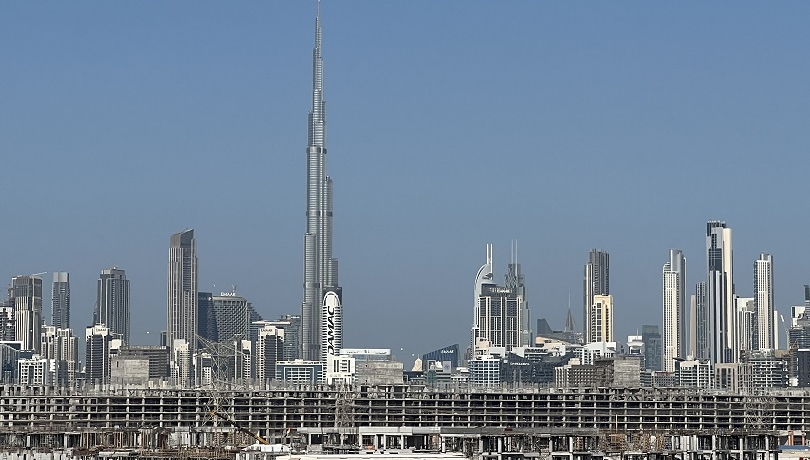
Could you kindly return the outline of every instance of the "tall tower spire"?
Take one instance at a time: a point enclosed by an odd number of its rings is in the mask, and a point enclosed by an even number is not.
[[[332,257],[332,180],[326,173],[326,105],[323,95],[323,68],[320,5],[319,0],[315,26],[315,45],[313,51],[313,71],[312,106],[308,116],[306,232],[304,238],[304,297],[302,308],[301,358],[309,360],[326,360],[327,354],[336,354],[342,344],[342,293],[337,280],[337,260]]]

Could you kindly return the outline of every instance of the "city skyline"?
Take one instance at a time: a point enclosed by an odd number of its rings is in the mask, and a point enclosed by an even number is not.
[[[806,67],[802,5],[785,3],[776,8],[744,4],[728,15],[718,33],[719,6],[640,6],[632,10],[599,4],[590,11],[561,5],[476,6],[432,5],[430,18],[420,12],[427,4],[366,5],[362,23],[335,2],[323,6],[330,103],[330,145],[341,157],[329,165],[339,181],[335,226],[347,294],[346,345],[429,351],[444,343],[467,343],[470,278],[479,264],[482,243],[506,247],[513,238],[520,241],[525,282],[532,295],[532,316],[562,328],[570,297],[579,298],[583,254],[592,246],[610,250],[618,338],[625,337],[640,324],[660,324],[660,264],[668,248],[679,246],[695,268],[705,264],[700,229],[709,219],[724,219],[734,230],[737,291],[751,297],[751,264],[762,251],[778,260],[777,311],[802,303],[802,287],[810,278],[804,251],[803,217],[790,214],[806,164]],[[30,243],[2,248],[3,276],[61,270],[71,272],[72,327],[79,329],[91,323],[94,281],[102,267],[124,266],[133,284],[133,342],[150,343],[164,325],[153,325],[165,308],[165,238],[179,228],[196,227],[200,244],[200,290],[218,292],[210,286],[235,284],[266,318],[298,312],[301,302],[302,110],[309,102],[314,1],[281,6],[249,4],[250,14],[214,6],[166,6],[162,16],[128,5],[4,6],[3,32],[12,71],[2,95],[7,107],[0,126],[4,149],[37,160],[2,185],[10,197],[25,190],[34,206],[20,211],[30,225],[8,229],[9,240]],[[689,184],[674,210],[662,215],[656,186],[679,168]],[[577,211],[593,204],[587,183],[613,175],[601,198],[613,206],[597,220]],[[403,280],[441,280],[419,304],[393,296]],[[55,215],[36,211],[57,188],[68,202]],[[777,185],[754,197],[744,184],[761,177],[773,178]],[[483,210],[521,217],[518,225],[480,219]],[[499,177],[491,167],[495,153],[516,171],[513,177]],[[207,174],[239,187],[203,187]],[[689,271],[687,294],[702,277],[699,268]],[[386,29],[374,17],[407,19]],[[99,171],[81,185],[72,181],[84,171]],[[499,180],[500,187],[479,187],[483,177]],[[716,187],[724,188],[711,202],[704,198]],[[526,134],[540,133],[527,150]],[[772,222],[792,220],[795,225],[775,227]],[[65,223],[55,231],[52,218]]]

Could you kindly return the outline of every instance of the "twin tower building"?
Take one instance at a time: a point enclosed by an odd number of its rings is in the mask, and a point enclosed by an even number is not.
[[[662,322],[662,353],[662,371],[674,372],[677,361],[691,358],[718,364],[739,362],[745,354],[755,350],[772,350],[778,347],[773,282],[773,257],[762,252],[753,265],[753,292],[750,298],[737,293],[734,275],[731,229],[722,221],[709,221],[706,228],[706,278],[696,283],[694,294],[687,296],[686,281],[686,258],[680,249],[671,249],[662,269],[661,300]],[[487,347],[503,347],[508,351],[513,347],[532,346],[529,314],[523,277],[514,249],[503,287],[493,282],[492,245],[486,245],[486,262],[477,273],[475,284],[475,311],[473,321],[471,350],[474,357]],[[583,322],[581,339],[582,343],[615,342],[614,303],[610,288],[610,257],[605,250],[593,249],[584,268],[583,287]]]

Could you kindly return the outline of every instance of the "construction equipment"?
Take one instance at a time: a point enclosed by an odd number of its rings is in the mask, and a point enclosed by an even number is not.
[[[226,423],[231,426],[238,431],[243,433],[253,438],[260,444],[266,445],[270,444],[269,442],[259,435],[255,433],[250,430],[243,427],[226,415],[216,411],[217,410],[211,410],[210,414],[214,417],[220,418]]]

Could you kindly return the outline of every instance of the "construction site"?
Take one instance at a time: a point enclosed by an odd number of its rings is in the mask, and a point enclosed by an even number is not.
[[[0,387],[0,459],[145,458],[213,458],[249,460],[285,457],[305,459],[314,456],[360,454],[389,454],[429,456],[452,455],[483,459],[516,459],[527,458],[593,460],[605,459],[650,460],[664,459],[777,460],[782,445],[806,445],[803,428],[810,422],[810,398],[807,392],[783,390],[754,395],[671,388],[540,388],[439,390],[415,385],[363,386],[281,386],[257,390],[206,390],[107,388],[76,392],[49,387],[6,385]]]

